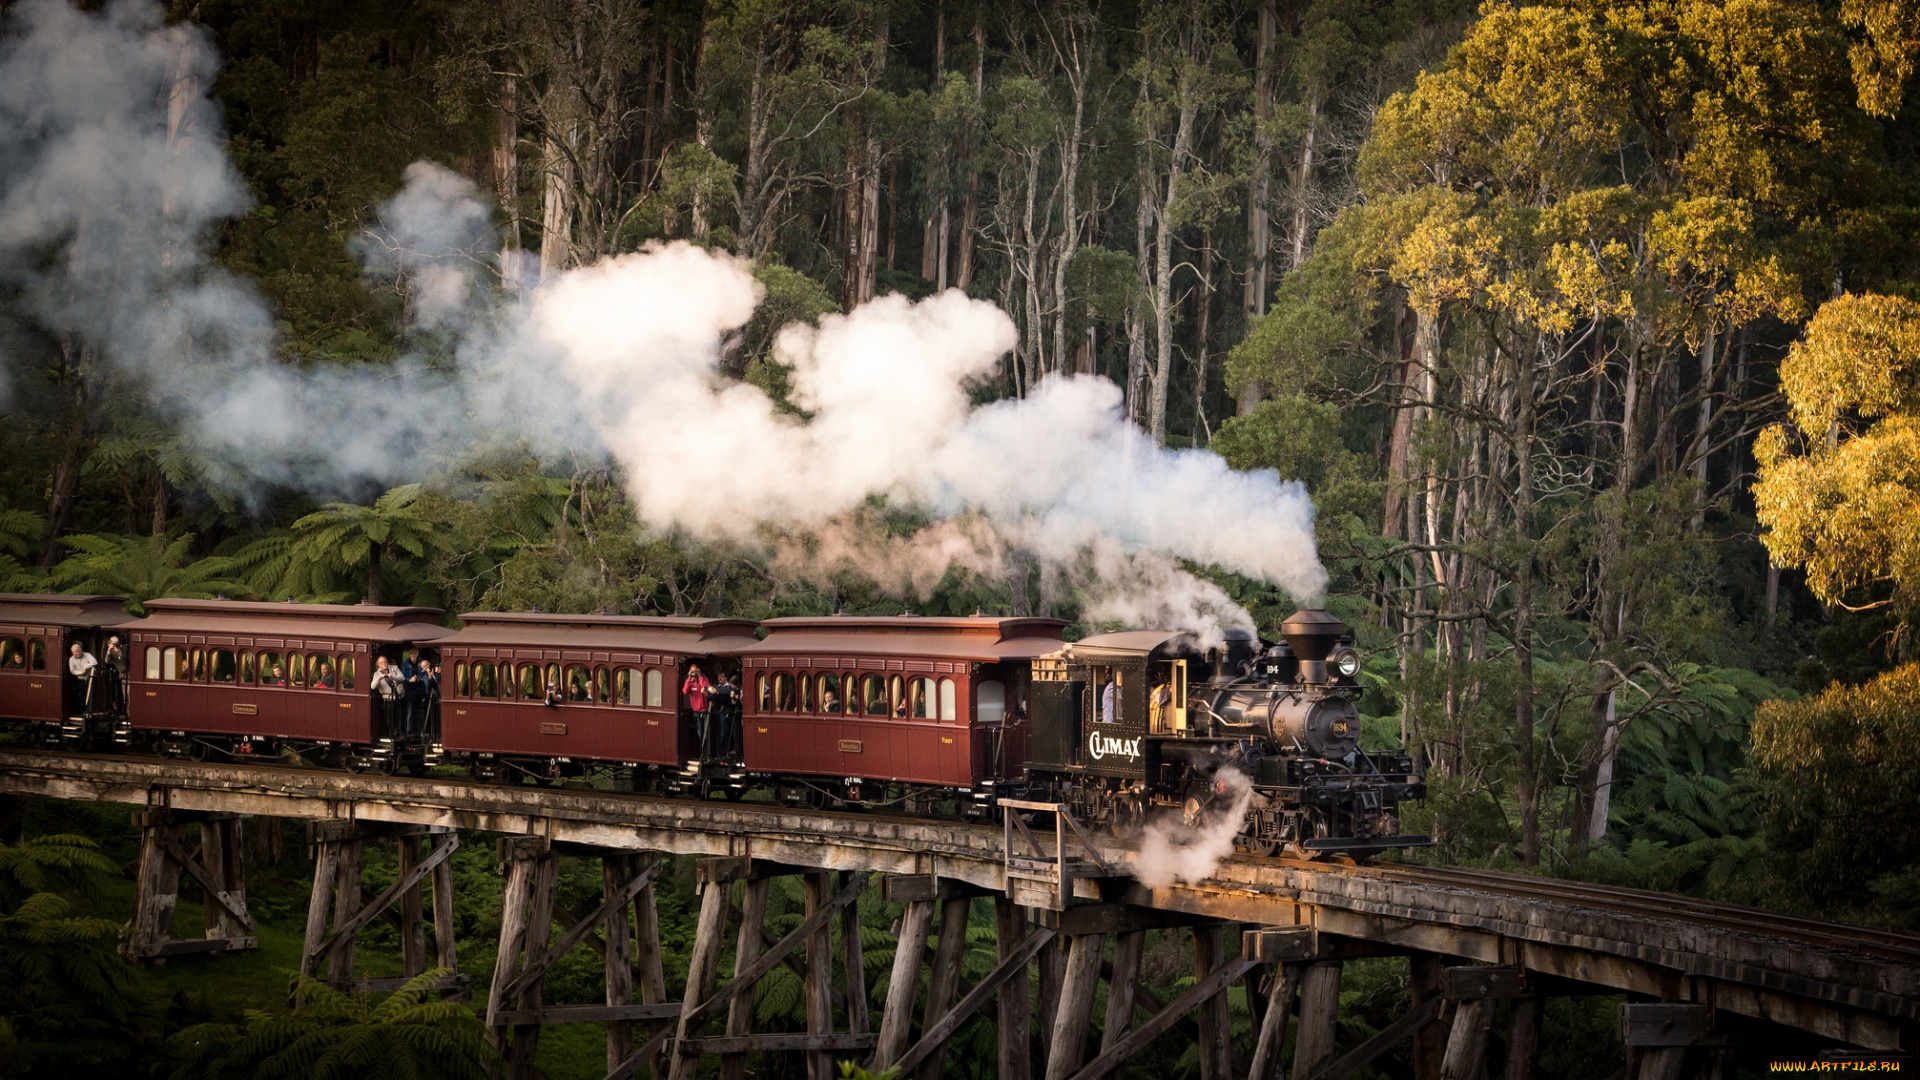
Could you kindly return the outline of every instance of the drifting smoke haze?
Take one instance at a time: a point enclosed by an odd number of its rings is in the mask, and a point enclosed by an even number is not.
[[[216,110],[204,95],[216,62],[204,35],[190,26],[166,27],[155,4],[124,1],[87,16],[57,0],[29,0],[14,7],[0,61],[0,261],[41,327],[62,339],[88,343],[176,412],[190,438],[236,465],[236,484],[291,485],[325,496],[414,478],[494,442],[520,442],[539,454],[604,454],[619,463],[641,518],[654,527],[772,546],[776,565],[818,576],[854,569],[899,594],[923,595],[954,565],[997,579],[1035,565],[1044,590],[1076,589],[1090,618],[1216,632],[1251,622],[1223,591],[1183,571],[1181,558],[1272,581],[1303,600],[1319,596],[1327,579],[1314,554],[1312,506],[1303,487],[1271,472],[1236,473],[1210,451],[1160,449],[1124,417],[1120,388],[1093,376],[1047,379],[1027,397],[973,407],[968,393],[1018,343],[1017,327],[1000,309],[952,290],[916,303],[892,295],[777,335],[775,357],[791,367],[791,401],[810,415],[803,421],[780,409],[762,390],[717,375],[722,344],[746,323],[763,296],[747,262],[682,243],[652,246],[525,287],[496,288],[503,274],[487,204],[462,176],[419,162],[356,249],[370,278],[400,289],[410,327],[449,341],[453,363],[407,358],[388,366],[294,368],[275,359],[271,312],[247,282],[218,271],[204,254],[210,229],[245,210],[245,188],[220,146]],[[911,537],[885,537],[863,515],[873,496],[932,513],[937,522]]]
[[[1221,861],[1234,851],[1234,841],[1241,829],[1254,792],[1249,778],[1237,769],[1224,768],[1215,773],[1214,782],[1218,787],[1214,804],[1203,811],[1200,821],[1191,825],[1178,818],[1160,818],[1147,824],[1134,865],[1135,875],[1140,882],[1152,888],[1178,883],[1196,884],[1211,876]],[[1219,809],[1223,800],[1226,810]]]

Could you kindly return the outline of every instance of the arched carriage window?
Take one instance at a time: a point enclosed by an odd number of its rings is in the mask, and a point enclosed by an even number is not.
[[[773,707],[772,702],[771,681],[767,675],[763,674],[757,677],[757,697],[758,711],[762,713],[771,712]]]
[[[862,678],[863,698],[867,715],[883,717],[889,715],[888,697],[884,678],[879,675],[867,675]]]
[[[338,684],[340,690],[353,690],[355,686],[355,658],[350,655],[341,655],[338,661]]]
[[[578,703],[587,703],[593,700],[590,671],[585,666],[573,665],[567,668],[566,696],[568,701]]]
[[[610,671],[605,667],[597,667],[594,673],[594,689],[596,702],[604,704],[612,702],[610,683]]]
[[[939,684],[939,718],[944,721],[957,719],[956,685],[953,679],[940,679]]]
[[[818,698],[821,712],[829,714],[837,714],[842,711],[843,705],[840,694],[841,687],[839,677],[833,674],[821,674],[816,677]]]
[[[251,650],[239,652],[239,681],[246,685],[254,685],[257,680],[256,656]]]
[[[210,676],[213,682],[230,684],[236,682],[236,661],[234,651],[226,649],[214,649],[211,654]]]
[[[2,638],[0,642],[0,669],[23,669],[27,666],[25,643],[21,638]]]
[[[647,707],[657,708],[662,707],[664,698],[664,679],[663,672],[656,668],[650,668],[646,670],[645,683],[645,703]]]
[[[158,681],[161,677],[161,650],[156,646],[148,646],[145,651],[144,658],[145,679]]]
[[[497,692],[497,678],[495,665],[485,661],[476,661],[473,666],[473,684],[475,697],[484,698],[494,698]]]
[[[891,707],[891,715],[895,718],[907,718],[909,706],[904,677],[896,674],[890,676],[888,682],[888,694]]]
[[[795,711],[796,704],[793,677],[790,673],[781,672],[773,675],[773,693],[776,711],[791,712]]]

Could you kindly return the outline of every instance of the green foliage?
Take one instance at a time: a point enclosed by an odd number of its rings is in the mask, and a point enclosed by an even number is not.
[[[220,595],[237,596],[245,592],[247,586],[233,575],[237,567],[233,560],[218,556],[192,558],[193,533],[172,538],[151,536],[69,535],[63,541],[74,552],[54,568],[49,582],[60,591],[125,596],[134,613],[144,613],[144,601],[160,597],[210,599]]]
[[[1920,704],[1920,664],[1908,664],[1859,686],[1836,685],[1800,701],[1770,703],[1762,708],[1753,726],[1753,764],[1762,788],[1770,869],[1792,899],[1829,914],[1869,917],[1916,929],[1920,924],[1910,900],[1920,861]]]
[[[89,839],[70,835],[49,835],[0,848],[0,1024],[0,1060],[11,1058],[10,1077],[63,1077],[85,1069],[126,1069],[135,1061],[154,1018],[133,985],[127,965],[116,953],[119,923],[84,913],[81,902],[100,897],[102,878],[114,869]]]
[[[384,560],[424,559],[430,551],[441,553],[457,550],[461,540],[432,517],[421,484],[409,484],[389,490],[368,507],[349,503],[330,503],[294,523],[290,561],[281,590],[293,594],[326,594],[338,590],[341,579],[356,573],[364,575],[364,595],[369,603],[380,604]]]
[[[308,976],[297,976],[295,991],[300,1003],[283,1015],[250,1010],[243,1025],[201,1024],[178,1033],[171,1041],[182,1062],[173,1073],[175,1080],[410,1080],[483,1080],[497,1061],[480,1021],[466,1004],[439,1001],[433,983],[449,972],[434,968],[376,1002],[373,995],[345,995]]]

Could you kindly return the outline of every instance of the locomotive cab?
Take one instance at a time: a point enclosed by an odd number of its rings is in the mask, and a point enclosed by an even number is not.
[[[1281,642],[1266,642],[1245,631],[1231,631],[1212,643],[1181,632],[1131,631],[1088,637],[1034,663],[1033,760],[1028,774],[1031,789],[1075,806],[1077,815],[1109,825],[1123,836],[1137,832],[1156,807],[1179,813],[1189,824],[1237,809],[1244,817],[1238,843],[1265,855],[1282,850],[1309,857],[1333,853],[1356,855],[1429,843],[1428,838],[1400,834],[1398,804],[1424,796],[1424,787],[1404,749],[1362,750],[1357,657],[1342,622],[1324,611],[1301,611],[1284,621]]]

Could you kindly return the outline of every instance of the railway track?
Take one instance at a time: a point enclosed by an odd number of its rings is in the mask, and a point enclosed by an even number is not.
[[[1592,908],[1624,915],[1683,921],[1724,930],[1760,935],[1820,948],[1863,955],[1906,964],[1920,964],[1920,935],[1886,929],[1861,927],[1667,893],[1479,869],[1378,863],[1349,870],[1380,878]]]

